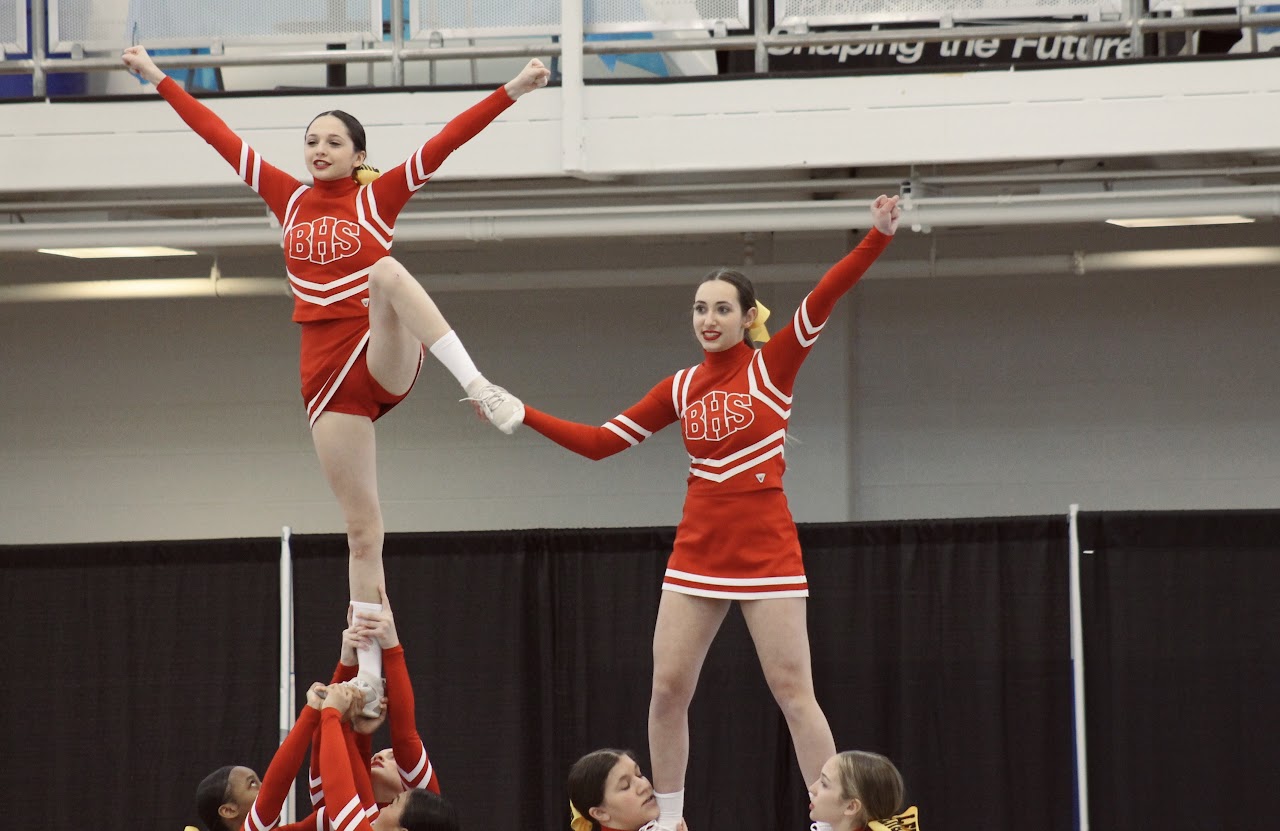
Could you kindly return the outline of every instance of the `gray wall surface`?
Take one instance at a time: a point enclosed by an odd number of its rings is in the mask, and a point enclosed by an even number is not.
[[[1280,349],[1272,332],[1280,287],[1264,269],[1216,273],[1156,272],[1090,276],[867,279],[841,304],[799,377],[788,457],[788,491],[797,522],[1062,513],[1074,502],[1090,510],[1275,507],[1280,501],[1280,455],[1275,438]],[[314,457],[297,388],[296,329],[281,299],[149,300],[0,306],[0,544],[258,536],[342,531],[342,520]],[[591,464],[524,428],[508,438],[472,416],[452,379],[430,357],[410,399],[378,423],[380,486],[388,531],[673,525],[678,521],[688,460],[672,427],[620,456]],[[660,378],[699,359],[687,316],[694,283],[708,264],[690,264],[688,285],[441,293],[441,306],[486,375],[542,409],[597,425],[636,401]],[[803,283],[771,283],[763,266],[750,271],[782,326],[807,288]],[[814,281],[828,263],[814,262]]]

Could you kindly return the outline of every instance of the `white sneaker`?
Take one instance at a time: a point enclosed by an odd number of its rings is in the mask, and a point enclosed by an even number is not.
[[[477,412],[485,417],[504,434],[511,435],[523,421],[525,413],[524,404],[504,388],[494,384],[486,384],[469,397],[461,400],[473,402]]]
[[[353,688],[363,696],[364,705],[362,711],[362,715],[368,718],[377,718],[381,713],[381,701],[384,691],[384,683],[382,678],[366,673],[360,673],[354,678],[344,683]]]

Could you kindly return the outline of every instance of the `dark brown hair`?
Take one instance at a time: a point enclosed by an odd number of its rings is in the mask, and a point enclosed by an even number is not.
[[[567,786],[570,802],[581,814],[591,822],[592,831],[600,831],[600,823],[589,813],[592,808],[599,807],[604,801],[604,795],[609,773],[622,758],[635,758],[629,751],[605,748],[591,752],[578,759],[570,769],[567,781]]]
[[[224,831],[224,824],[219,813],[219,808],[229,800],[229,776],[234,766],[224,766],[207,775],[198,785],[196,793],[196,814],[207,831]]]
[[[712,281],[724,281],[733,286],[736,290],[743,315],[756,306],[756,293],[751,281],[743,274],[736,270],[722,267],[714,270],[706,275],[700,284]],[[754,346],[749,334],[744,334],[744,341],[749,346]]]
[[[341,110],[332,110],[320,113],[311,120],[306,131],[310,132],[310,127],[319,117],[330,116],[340,119],[346,127],[356,152],[366,152],[366,132],[360,121],[350,114]]]
[[[409,791],[399,822],[400,826],[407,831],[460,831],[460,824],[455,810],[451,804],[440,795],[425,789],[416,788]]]

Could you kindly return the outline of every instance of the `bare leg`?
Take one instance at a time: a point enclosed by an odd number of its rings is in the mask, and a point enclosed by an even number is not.
[[[408,390],[418,371],[420,356],[420,344],[430,347],[451,331],[450,326],[423,287],[393,258],[385,257],[375,265],[370,276],[370,339],[367,349],[367,362],[371,375],[390,393],[401,394]]]
[[[728,610],[730,601],[662,591],[653,642],[654,672],[649,717],[649,741],[654,787],[657,792],[672,793],[683,790],[689,752],[688,710],[708,650]]]
[[[419,344],[426,345],[434,356],[450,371],[480,412],[502,431],[509,434],[523,421],[524,405],[504,389],[492,384],[480,373],[464,347],[428,294],[397,260],[384,256],[370,272],[370,338],[367,350],[367,360],[370,373],[389,393],[402,394],[409,389],[417,373],[421,356]]]
[[[323,412],[312,428],[312,437],[322,468],[343,512],[351,557],[349,574],[351,598],[358,601],[380,603],[378,588],[384,581],[382,559],[384,527],[378,499],[376,475],[376,448],[373,424],[368,418],[341,413]]]
[[[807,602],[804,597],[741,601],[742,611],[756,648],[766,680],[788,724],[805,784],[816,781],[824,763],[835,754],[835,745],[828,722],[815,697],[806,619]]]
[[[344,514],[350,554],[349,567],[350,595],[354,611],[360,611],[363,603],[367,612],[380,609],[381,599],[378,588],[384,583],[382,556],[384,537],[384,527],[378,499],[376,480],[376,448],[373,423],[367,417],[325,411],[319,416],[312,428],[313,441],[323,470]],[[382,689],[381,648],[375,643],[357,650],[360,688],[365,700],[364,715],[378,716]]]

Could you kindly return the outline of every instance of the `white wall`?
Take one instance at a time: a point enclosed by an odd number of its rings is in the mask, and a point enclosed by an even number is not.
[[[1136,276],[865,280],[828,328],[799,379],[787,484],[797,521],[824,521],[1061,512],[1073,501],[1088,509],[1273,507],[1280,502],[1280,452],[1276,440],[1280,353],[1273,331],[1280,286],[1268,272],[1176,273]],[[310,447],[297,389],[295,329],[282,299],[0,305],[0,543],[274,535],[285,524],[300,532],[338,532],[342,525]],[[685,457],[673,429],[610,461],[587,463],[526,430],[507,438],[468,414],[452,381],[432,362],[407,402],[379,423],[382,495],[390,531],[675,524],[684,487]],[[444,293],[441,304],[487,374],[552,413],[598,424],[641,396],[662,375],[698,357],[686,320],[691,289],[683,287]],[[805,288],[796,284],[768,284],[768,266],[751,270],[782,322]],[[708,264],[689,264],[692,281]]]
[[[578,98],[553,88],[528,96],[449,160],[448,178],[546,178],[565,173],[565,146],[581,147],[581,172],[598,177],[657,172],[735,171],[1208,152],[1272,151],[1280,120],[1280,57],[1238,61],[1126,65],[1011,72],[973,72],[591,86],[582,94],[580,119],[568,118]],[[161,100],[78,103],[9,103],[0,108],[0,153],[24,161],[0,180],[0,193],[118,187],[122,178],[136,187],[214,186],[226,184],[226,164],[203,148]],[[379,158],[402,158],[421,143],[424,133],[476,102],[476,92],[321,94],[314,96],[219,99],[217,113],[267,159],[296,165],[298,128],[323,108],[340,107],[358,113],[365,124],[379,128]]]

